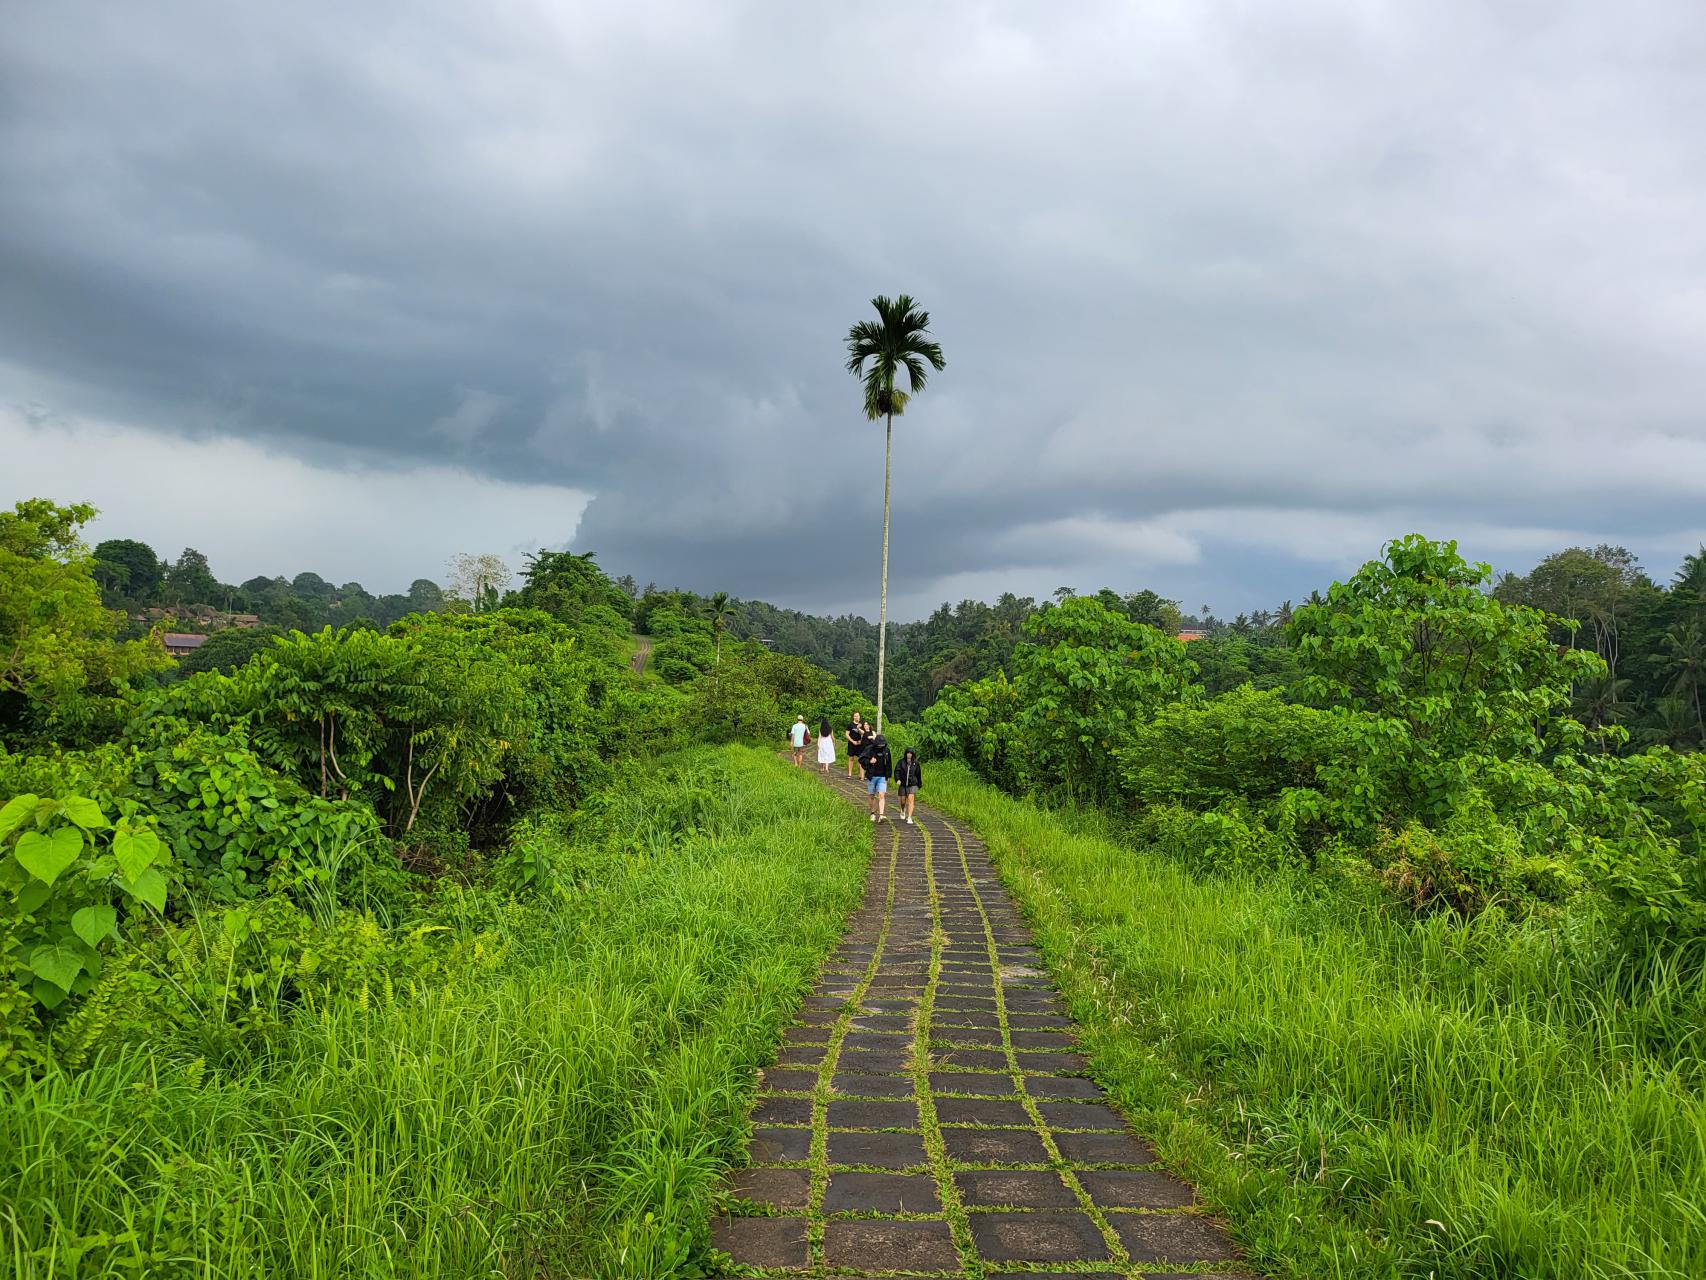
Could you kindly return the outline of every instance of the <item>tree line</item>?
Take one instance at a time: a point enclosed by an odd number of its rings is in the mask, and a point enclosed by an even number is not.
[[[1606,931],[1613,962],[1697,975],[1706,967],[1705,757],[1633,735],[1624,724],[1578,718],[1588,693],[1611,678],[1609,661],[1570,618],[1502,597],[1534,589],[1534,575],[1493,584],[1489,567],[1465,562],[1454,546],[1411,535],[1390,543],[1383,556],[1294,611],[1284,629],[1292,672],[1281,688],[1206,688],[1197,659],[1218,647],[1208,640],[1186,644],[1091,597],[1063,599],[1030,615],[1009,672],[947,686],[914,725],[915,741],[931,756],[958,758],[1004,790],[1095,805],[1130,823],[1141,842],[1199,869],[1300,873],[1359,884],[1389,902],[1420,912],[1527,914],[1580,908],[1580,919]],[[1687,594],[1695,559],[1669,592],[1630,587],[1657,613],[1699,607]],[[1653,689],[1675,689],[1689,673],[1671,644],[1652,652]],[[1252,643],[1229,625],[1218,646]],[[1612,630],[1608,617],[1602,646],[1635,629]]]
[[[375,595],[355,580],[337,586],[314,572],[301,572],[290,578],[257,576],[235,585],[216,579],[208,557],[196,548],[185,548],[174,561],[161,558],[147,542],[123,538],[100,541],[91,550],[91,568],[105,607],[133,616],[151,609],[178,612],[185,628],[195,628],[198,619],[189,610],[199,607],[229,614],[254,614],[264,624],[284,629],[315,630],[322,626],[386,626],[409,613],[437,611],[445,606],[445,593],[438,583],[425,577],[414,580],[406,592]]]
[[[383,628],[411,613],[497,608],[506,598],[537,599],[547,578],[560,596],[571,562],[584,564],[604,585],[577,589],[636,631],[672,640],[700,630],[711,649],[723,634],[809,660],[847,686],[875,698],[880,629],[858,615],[820,616],[756,601],[637,584],[632,577],[608,578],[589,553],[543,552],[527,558],[519,591],[507,591],[514,573],[497,556],[457,556],[445,586],[422,576],[404,592],[374,596],[356,581],[336,586],[313,571],[230,584],[217,581],[204,554],[190,547],[169,562],[137,539],[112,539],[93,547],[93,570],[105,606],[133,618],[129,635],[146,631],[147,610],[178,610],[182,629],[208,629],[194,607],[253,614],[261,624],[259,634],[217,634],[181,668],[185,673],[228,665],[264,647],[270,635],[328,625]],[[1527,574],[1505,573],[1486,584],[1496,598],[1547,612],[1556,644],[1599,654],[1607,670],[1572,687],[1572,710],[1603,748],[1628,743],[1698,750],[1706,743],[1706,550],[1687,557],[1668,583],[1657,582],[1622,546],[1571,547],[1545,557]],[[889,625],[885,698],[892,718],[915,719],[946,686],[1011,673],[1027,620],[1080,594],[1063,586],[1046,601],[1006,592],[994,602],[944,603],[926,619]],[[1259,689],[1287,689],[1298,677],[1290,630],[1292,602],[1223,619],[1204,606],[1194,615],[1149,589],[1121,593],[1105,587],[1090,597],[1124,617],[1169,633],[1194,632],[1192,654],[1205,689],[1218,693],[1248,683]],[[668,647],[659,657],[665,671],[702,670],[692,638]],[[1603,731],[1613,726],[1627,731],[1615,744]],[[719,622],[699,624],[714,611]]]
[[[1622,546],[1571,547],[1545,557],[1528,573],[1491,576],[1480,588],[1504,603],[1529,605],[1549,615],[1549,633],[1558,647],[1589,650],[1605,661],[1605,673],[1587,676],[1571,685],[1571,713],[1588,728],[1595,749],[1621,750],[1658,744],[1693,751],[1706,746],[1706,548],[1686,557],[1668,583],[1657,582]],[[1070,599],[1090,598],[1117,615],[1173,635],[1194,633],[1189,647],[1202,687],[1214,694],[1249,684],[1259,690],[1292,688],[1300,678],[1290,602],[1222,619],[1204,606],[1195,614],[1182,613],[1181,603],[1148,590],[1121,593],[1107,587],[1085,596],[1063,586],[1047,601],[1006,593],[992,604],[970,600],[942,605],[924,620],[890,625],[887,684],[890,713],[898,719],[915,719],[947,686],[1013,674],[1015,653],[1025,643],[1027,622]],[[734,601],[730,634],[754,639],[821,665],[846,686],[874,695],[878,628],[857,615],[817,616],[756,601]],[[662,596],[691,602],[701,598],[678,592]],[[1306,603],[1318,606],[1326,597],[1316,591]]]

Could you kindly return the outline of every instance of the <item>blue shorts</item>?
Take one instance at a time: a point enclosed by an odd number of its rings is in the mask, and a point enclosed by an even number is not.
[[[888,779],[884,776],[865,779],[868,795],[886,794]]]

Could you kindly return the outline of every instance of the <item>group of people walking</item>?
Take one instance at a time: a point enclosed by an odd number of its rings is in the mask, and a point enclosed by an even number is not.
[[[891,777],[901,802],[904,822],[913,825],[917,792],[922,786],[921,766],[915,751],[907,747],[898,762],[893,759],[886,737],[855,711],[845,734],[847,777],[863,776],[871,822],[887,820],[886,803]],[[832,724],[826,717],[821,723],[817,739],[816,761],[823,776],[828,777],[836,758],[836,741]],[[789,736],[795,767],[803,766],[810,730],[803,715],[797,717]]]

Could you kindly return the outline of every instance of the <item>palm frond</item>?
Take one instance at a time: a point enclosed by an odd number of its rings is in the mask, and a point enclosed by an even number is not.
[[[880,295],[870,301],[879,318],[857,322],[847,331],[847,371],[865,381],[865,411],[870,418],[901,412],[910,397],[924,389],[931,370],[941,371],[946,365],[940,345],[928,337],[929,313],[918,307],[911,296],[903,294],[892,298]],[[904,368],[908,390],[904,392],[896,387],[897,376]]]

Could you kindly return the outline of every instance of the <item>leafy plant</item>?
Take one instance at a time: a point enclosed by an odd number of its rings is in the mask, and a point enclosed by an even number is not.
[[[144,912],[163,913],[167,902],[170,852],[147,817],[134,813],[111,822],[95,800],[74,794],[55,799],[29,793],[10,797],[0,811],[0,920],[0,960],[45,1011],[58,1009],[67,999],[88,994],[102,974],[104,949],[118,933],[122,922]]]

